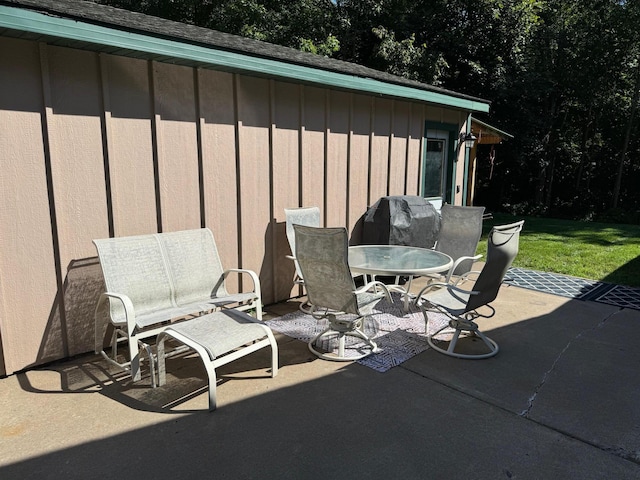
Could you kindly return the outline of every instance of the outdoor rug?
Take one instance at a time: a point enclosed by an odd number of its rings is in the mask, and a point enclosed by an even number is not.
[[[504,283],[515,286],[580,300],[589,300],[625,308],[640,309],[640,289],[619,285],[553,273],[515,268],[510,268],[505,277]]]
[[[630,308],[640,310],[640,288],[635,288],[622,285],[615,285],[610,289],[608,290],[594,299],[595,301],[625,308]]]
[[[366,318],[364,324],[364,330],[367,335],[373,338],[380,351],[356,361],[379,372],[384,372],[395,366],[428,349],[426,337],[424,316],[420,311],[404,313],[399,293],[392,293],[393,302],[389,303],[385,299],[379,302],[372,316]],[[325,329],[329,321],[325,319],[318,320],[302,312],[298,311],[264,322],[273,330],[304,342],[309,342],[312,338]],[[429,333],[433,333],[443,326],[447,324],[447,317],[441,314],[429,312]],[[346,346],[346,355],[358,356],[365,343],[356,338],[347,337]],[[321,343],[318,347],[326,351],[337,351],[337,340],[335,336],[328,336],[329,340]]]

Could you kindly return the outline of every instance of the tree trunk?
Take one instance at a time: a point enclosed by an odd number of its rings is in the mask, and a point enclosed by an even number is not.
[[[634,92],[632,100],[630,113],[623,144],[618,165],[618,170],[615,185],[613,191],[612,207],[616,208],[618,205],[620,194],[622,177],[624,172],[624,164],[627,153],[629,143],[638,101],[640,93],[640,59],[639,57],[635,73],[634,86]]]
[[[584,124],[581,142],[581,154],[576,177],[576,193],[580,193],[583,178],[585,174],[585,166],[590,164],[591,161],[589,152],[587,148],[587,143],[592,127],[594,123],[593,118],[593,108],[590,104],[587,120]]]
[[[546,196],[544,206],[546,212],[548,211],[551,205],[553,184],[554,180],[555,166],[556,160],[556,156],[554,153],[551,157],[551,161],[549,167],[549,171],[547,181],[546,192]]]

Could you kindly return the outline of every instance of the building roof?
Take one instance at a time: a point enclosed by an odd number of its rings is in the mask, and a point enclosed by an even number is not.
[[[471,121],[471,132],[476,136],[478,144],[498,144],[507,139],[512,139],[513,135],[510,134],[478,119],[472,116]]]
[[[358,65],[256,40],[142,14],[82,0],[0,0],[0,35],[42,41],[46,43],[178,64],[250,74],[378,95],[437,104],[473,111],[488,112],[490,101],[462,94]]]

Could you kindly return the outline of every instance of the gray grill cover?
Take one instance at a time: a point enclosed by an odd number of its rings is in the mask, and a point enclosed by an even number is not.
[[[381,245],[401,245],[431,248],[435,245],[440,228],[440,217],[434,206],[427,199],[417,196],[387,196],[379,199],[366,213],[363,227],[362,244]]]

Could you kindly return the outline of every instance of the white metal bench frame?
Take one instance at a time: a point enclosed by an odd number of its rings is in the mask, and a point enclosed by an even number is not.
[[[141,380],[140,349],[146,353],[150,365],[152,386],[156,386],[154,359],[150,348],[143,340],[156,336],[167,328],[173,320],[189,318],[223,308],[234,308],[241,311],[254,311],[257,319],[262,320],[262,303],[259,277],[254,271],[243,269],[231,269],[223,270],[213,235],[208,228],[184,231],[94,240],[98,252],[106,286],[106,292],[102,294],[96,307],[95,320],[95,352],[100,354],[112,364],[130,373],[134,382]],[[248,276],[252,283],[252,290],[236,294],[229,294],[225,286],[226,280],[231,273]],[[110,322],[114,329],[111,339],[111,356],[104,351],[103,319],[102,310],[108,308]],[[128,342],[130,360],[122,362],[117,360],[117,345],[121,342]]]

